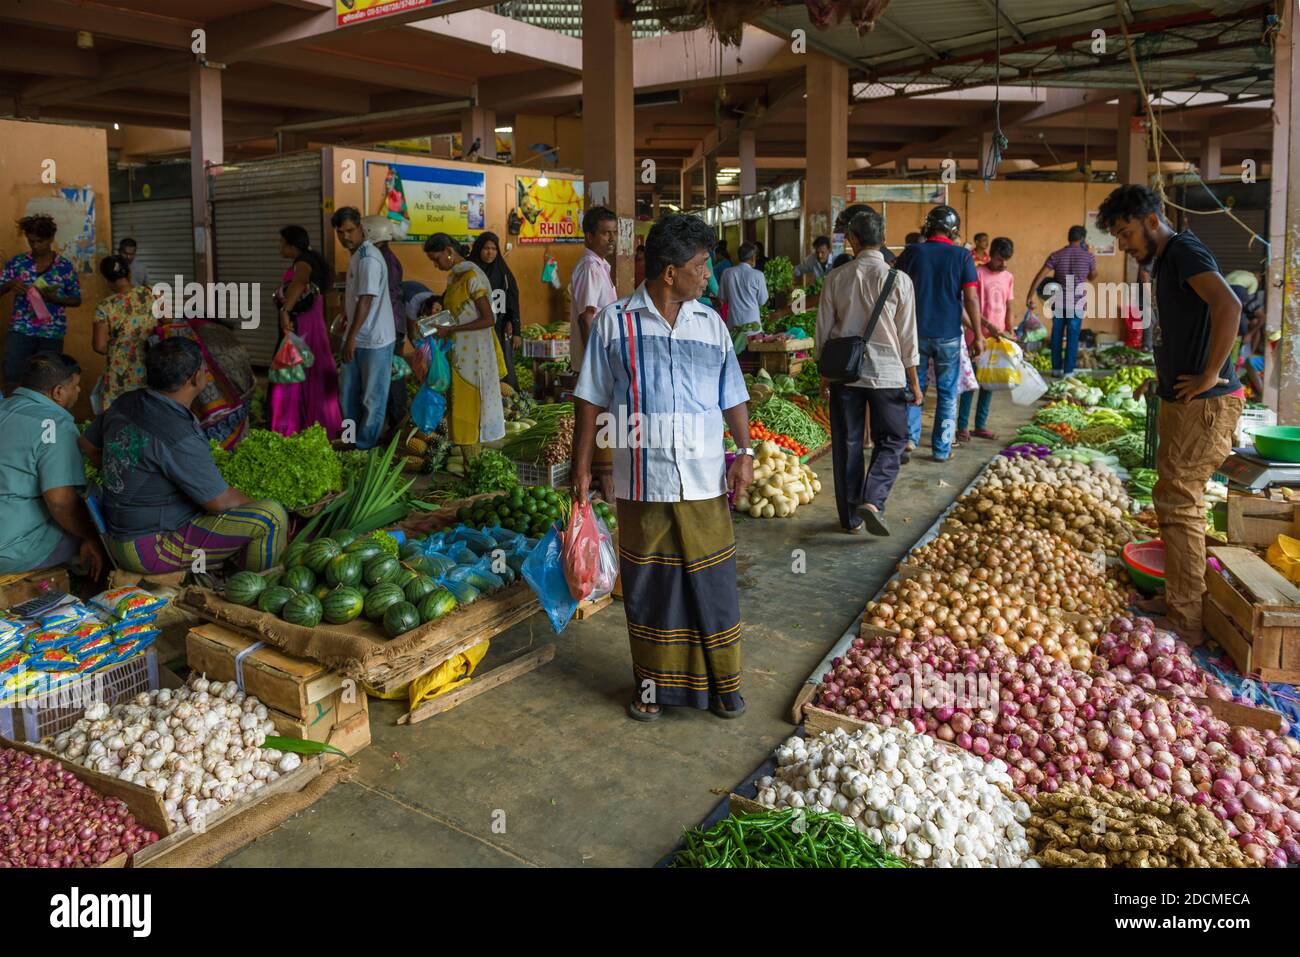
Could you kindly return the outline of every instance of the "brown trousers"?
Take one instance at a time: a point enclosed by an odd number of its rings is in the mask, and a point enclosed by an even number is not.
[[[1231,452],[1233,432],[1244,405],[1243,398],[1227,395],[1184,403],[1161,401],[1158,419],[1160,441],[1157,456],[1158,479],[1152,494],[1165,552],[1166,599],[1172,623],[1191,636],[1200,635],[1205,581],[1206,547],[1205,541],[1206,511],[1204,496],[1206,483]]]

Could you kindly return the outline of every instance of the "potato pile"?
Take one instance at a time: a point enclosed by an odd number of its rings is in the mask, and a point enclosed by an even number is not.
[[[1096,787],[1086,794],[1075,785],[1066,784],[1054,793],[1039,793],[1030,801],[1031,817],[1024,827],[1037,858],[1046,867],[1123,867],[1146,868],[1189,867],[1246,867],[1253,866],[1211,810],[1167,797],[1154,801],[1133,792]]]
[[[987,532],[1014,532],[1022,526],[1051,532],[1087,555],[1100,551],[1115,557],[1131,539],[1131,533],[1124,519],[1127,500],[1118,502],[1091,483],[1092,491],[1064,482],[1022,481],[1017,477],[1005,481],[998,477],[977,487],[958,500],[951,516],[952,521],[966,527]],[[1073,466],[1060,471],[1093,471],[1081,466]]]

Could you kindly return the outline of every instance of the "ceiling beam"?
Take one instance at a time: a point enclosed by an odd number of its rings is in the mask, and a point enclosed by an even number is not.
[[[1027,39],[1025,34],[1016,22],[992,0],[979,0],[980,4],[994,17],[995,24],[999,17],[1004,25],[1008,28],[1019,43],[1024,43]]]
[[[888,31],[909,43],[912,47],[925,53],[933,59],[941,59],[945,56],[941,51],[893,20],[887,9],[877,20],[876,24],[883,27]]]
[[[99,3],[77,2],[73,0],[40,0],[36,2],[19,2],[8,0],[0,6],[0,21],[4,21],[67,31],[84,30],[96,36],[138,44],[175,49],[188,48],[191,42],[191,31],[203,24],[188,18],[157,15]]]

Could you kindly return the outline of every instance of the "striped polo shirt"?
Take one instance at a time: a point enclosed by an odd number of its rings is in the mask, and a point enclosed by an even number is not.
[[[650,502],[669,502],[710,499],[726,493],[722,411],[747,402],[748,393],[726,328],[716,311],[697,301],[682,303],[675,325],[670,326],[655,307],[643,283],[633,295],[609,305],[596,316],[574,395],[606,411],[598,418],[597,445],[612,448],[617,497],[621,499]]]

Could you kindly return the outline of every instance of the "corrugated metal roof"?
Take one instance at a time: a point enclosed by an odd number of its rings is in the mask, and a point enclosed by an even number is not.
[[[831,55],[866,73],[871,81],[895,87],[912,82],[970,86],[991,83],[995,77],[993,53],[999,44],[996,0],[894,0],[870,33],[861,37],[849,23],[825,30],[813,26],[802,3],[793,3],[771,10],[756,22],[772,32],[789,36],[796,28],[806,31],[809,48]],[[1203,83],[1225,93],[1258,90],[1258,74],[1271,77],[1272,53],[1265,37],[1273,5],[1253,0],[1124,0],[1135,53],[1149,89],[1194,89]],[[1001,0],[1001,80],[1004,84],[1137,89],[1113,2],[1071,0]],[[1105,53],[1093,53],[1098,28],[1104,30]]]

